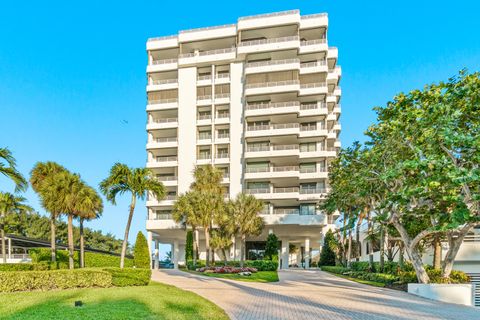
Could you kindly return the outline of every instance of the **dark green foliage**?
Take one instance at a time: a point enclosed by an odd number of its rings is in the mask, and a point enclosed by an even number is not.
[[[278,257],[279,243],[278,237],[273,233],[270,233],[267,237],[266,241],[264,257],[267,260],[273,260],[278,261]]]
[[[399,277],[395,275],[383,273],[358,272],[347,272],[345,274],[351,277],[360,279],[365,280],[382,283],[390,285],[399,280]]]
[[[76,270],[65,270],[43,271],[22,271],[0,272],[0,292],[28,291],[35,290],[46,290],[96,287],[108,287],[112,285],[112,275],[108,272],[97,269],[78,269]]]
[[[147,240],[141,231],[139,231],[137,235],[137,236],[134,248],[134,264],[136,268],[144,268],[149,269],[150,267],[150,252],[149,252]]]
[[[441,270],[434,269],[429,265],[426,270],[430,279],[430,283],[451,283],[455,284],[462,283],[469,283],[470,279],[468,275],[461,271],[452,270],[449,278],[441,278]],[[407,271],[405,272],[400,272],[399,276],[400,278],[400,282],[405,283],[417,283],[418,281],[415,271]]]
[[[386,261],[384,264],[384,273],[395,275],[397,275],[402,271],[413,271],[413,267],[411,263],[407,262],[404,263],[403,270],[402,270],[397,262],[392,262]],[[369,267],[369,263],[364,261],[360,261],[362,262],[351,262],[351,270],[354,271],[373,272]],[[374,270],[380,270],[380,266],[379,262],[374,262]]]
[[[320,255],[320,259],[318,265],[321,266],[335,266],[335,253],[337,246],[337,242],[334,237],[333,233],[330,229],[326,234],[324,240],[324,244],[322,248],[322,251]]]
[[[190,230],[188,230],[186,236],[185,257],[186,260],[193,260],[193,253],[194,255],[193,248],[193,232]]]
[[[321,270],[324,271],[338,274],[342,274],[350,271],[350,269],[340,266],[321,266]]]
[[[132,286],[141,286],[148,285],[150,281],[151,275],[151,269],[133,268],[103,268],[101,269],[111,274],[112,278],[112,285],[117,287]]]
[[[269,260],[247,260],[243,263],[245,267],[251,267],[255,268],[259,271],[276,271],[278,268],[278,262]],[[240,267],[240,261],[227,261],[227,266]],[[200,268],[205,266],[205,260],[197,260],[196,268]],[[193,265],[193,261],[189,260],[187,263],[187,268],[190,270],[195,270]],[[214,266],[225,266],[225,263],[222,261],[216,261]]]
[[[50,219],[37,213],[30,213],[20,212],[19,214],[13,215],[9,215],[5,217],[6,231],[8,233],[37,239],[50,240]],[[85,246],[89,248],[111,252],[119,253],[121,249],[122,240],[117,239],[112,235],[108,233],[103,235],[101,231],[96,231],[89,228],[84,228]],[[61,221],[57,221],[56,226],[56,238],[59,243],[67,243],[67,223]],[[75,246],[79,246],[79,228],[74,226],[74,234]]]
[[[50,262],[51,257],[49,248],[37,248],[35,249],[30,249],[29,253],[32,259],[32,264],[42,264],[49,267],[45,269],[64,269],[68,268],[68,252],[65,250],[57,250],[57,261],[55,265]],[[118,266],[120,262],[120,258],[119,256],[90,252],[85,252],[85,267],[114,267]],[[74,264],[77,269],[79,266],[79,256],[78,252],[74,252]],[[126,258],[125,263],[125,267],[133,267],[133,259]]]

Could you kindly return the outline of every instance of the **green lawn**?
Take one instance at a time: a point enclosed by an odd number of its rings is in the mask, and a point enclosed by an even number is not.
[[[229,319],[224,311],[209,301],[193,293],[182,290],[172,286],[152,282],[149,286],[140,287],[102,288],[74,289],[61,291],[5,293],[0,294],[0,319],[86,319],[98,320],[109,319]],[[79,307],[74,307],[74,301],[82,300],[85,306]]]
[[[385,285],[384,283],[366,280],[356,278],[347,276],[346,275],[338,274],[326,271],[323,271],[335,276],[350,280],[355,282],[365,284],[374,286],[379,287],[385,287]]]
[[[204,273],[193,271],[187,270],[183,270],[193,274],[204,276],[220,278],[236,280],[240,281],[253,282],[275,282],[279,281],[277,271],[260,271],[256,273],[252,273],[251,276],[243,276],[236,274],[228,274],[208,273]]]

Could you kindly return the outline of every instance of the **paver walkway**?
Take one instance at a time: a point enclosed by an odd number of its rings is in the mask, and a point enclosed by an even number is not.
[[[315,270],[292,270],[279,272],[280,281],[276,283],[253,283],[199,276],[176,270],[153,271],[152,280],[173,285],[186,290],[192,291],[212,301],[225,310],[232,320],[243,320],[290,319],[294,320],[309,319],[315,320],[322,319],[338,320],[343,319],[363,319],[367,320],[386,319],[402,319],[406,320],[433,319],[480,320],[480,309],[438,302],[422,298],[399,291],[374,287],[357,283]]]

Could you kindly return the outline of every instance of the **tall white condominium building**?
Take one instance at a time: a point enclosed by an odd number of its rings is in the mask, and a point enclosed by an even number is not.
[[[160,202],[150,196],[147,201],[149,243],[155,242],[158,264],[158,243],[171,244],[175,267],[184,262],[185,230],[171,219],[171,210],[177,196],[188,191],[193,180],[192,173],[195,166],[211,164],[224,171],[225,197],[234,198],[240,191],[252,194],[266,202],[265,210],[262,214],[266,227],[261,236],[248,239],[247,252],[250,259],[261,256],[268,233],[273,231],[281,241],[281,267],[308,265],[318,252],[325,231],[333,226],[333,220],[318,210],[316,204],[329,191],[327,165],[335,157],[340,146],[339,135],[341,127],[339,123],[341,90],[339,85],[342,70],[337,65],[338,49],[327,45],[328,14],[300,15],[298,10],[238,18],[237,24],[210,27],[181,31],[176,35],[149,39],[147,43],[148,63],[147,147],[148,165],[168,189],[168,196]],[[239,239],[229,252],[229,259],[239,259]],[[204,242],[200,231],[200,257],[205,259]]]

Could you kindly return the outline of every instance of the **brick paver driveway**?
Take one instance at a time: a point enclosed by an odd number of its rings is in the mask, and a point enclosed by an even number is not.
[[[363,285],[330,275],[324,272],[311,270],[303,271],[292,270],[279,272],[280,279],[279,283],[257,283],[243,282],[199,276],[180,271],[167,270],[153,272],[152,280],[173,285],[186,290],[192,291],[210,300],[223,308],[232,319],[250,320],[255,319],[289,319],[293,320],[308,319],[316,320],[321,319],[363,319],[367,320],[380,319],[406,319],[410,320],[425,319],[436,319],[475,320],[480,319],[480,309],[438,302],[425,299],[402,292]]]

